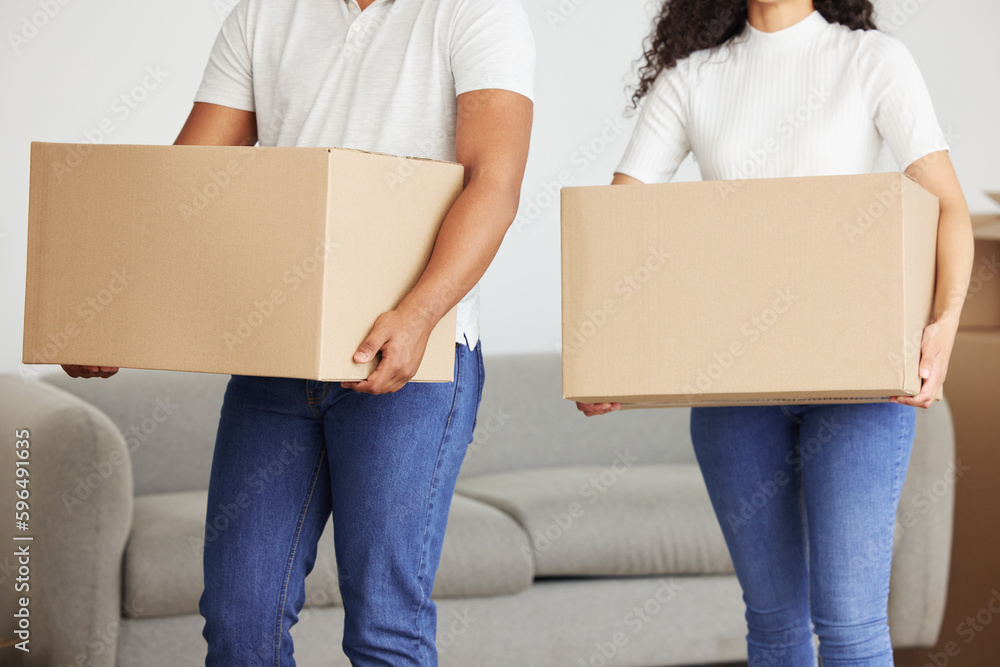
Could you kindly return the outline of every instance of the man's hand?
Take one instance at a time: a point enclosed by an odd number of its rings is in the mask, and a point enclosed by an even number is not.
[[[427,327],[427,320],[397,309],[382,314],[376,321],[371,331],[352,358],[358,363],[368,363],[381,351],[381,358],[375,371],[365,380],[357,382],[342,382],[342,387],[365,393],[376,395],[395,392],[402,388],[416,373],[420,365],[432,327]]]
[[[517,212],[522,179],[528,152],[533,106],[529,99],[511,91],[487,89],[463,93],[457,98],[456,159],[465,167],[465,187],[441,224],[430,259],[416,284],[394,310],[380,316],[368,337],[353,358],[359,363],[369,362],[379,350],[383,356],[376,371],[365,381],[341,383],[344,387],[367,393],[379,394],[397,391],[417,372],[431,330],[479,280],[488,268]]]
[[[115,367],[106,367],[73,365],[67,365],[63,364],[62,368],[70,377],[77,378],[92,378],[96,377],[103,378],[108,378],[117,373],[119,369]]]
[[[921,344],[921,357],[919,367],[919,375],[923,381],[918,395],[912,397],[906,396],[894,397],[890,399],[895,403],[923,408],[928,408],[934,403],[938,390],[944,382],[947,373],[948,365],[957,332],[957,325],[953,323],[936,322],[927,326],[923,332]]]
[[[578,410],[584,413],[584,415],[588,417],[606,414],[610,412],[621,410],[621,404],[612,402],[598,403],[586,403],[576,402]]]

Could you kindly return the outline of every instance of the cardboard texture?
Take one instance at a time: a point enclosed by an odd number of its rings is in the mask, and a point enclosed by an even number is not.
[[[988,235],[981,236],[978,229],[975,229],[975,257],[967,297],[962,310],[960,321],[960,330],[1000,330],[1000,236],[995,240]]]
[[[1000,216],[978,216],[974,215],[972,217],[974,237],[978,239],[1000,240]]]
[[[463,187],[462,165],[340,149],[172,146],[103,146],[32,143],[23,363],[58,363],[332,380],[364,380],[377,364],[354,364],[352,356],[379,315],[395,306],[422,274],[443,218]],[[452,381],[455,344],[455,309],[434,328],[415,381]]]
[[[949,364],[947,397],[955,428],[957,469],[962,475],[955,480],[955,525],[952,546],[949,587],[944,620],[938,646],[919,651],[917,660],[898,664],[923,667],[927,664],[945,664],[942,660],[928,662],[928,655],[949,656],[948,667],[983,667],[996,664],[1000,651],[1000,631],[992,624],[984,623],[987,608],[995,609],[1000,599],[1000,566],[1000,523],[995,519],[1000,504],[1000,487],[997,483],[1000,466],[1000,413],[997,409],[997,398],[1000,394],[1000,331],[988,332],[959,331]],[[959,651],[945,651],[949,645],[961,647]],[[980,630],[970,637],[971,627]]]
[[[977,237],[984,234],[988,237],[1000,239],[1000,215],[989,215],[982,214],[971,216],[974,231]]]
[[[587,402],[615,401],[631,407],[878,401],[919,392],[919,342],[931,314],[939,202],[903,173],[865,175],[620,186],[572,187],[562,189],[563,389],[565,398]]]

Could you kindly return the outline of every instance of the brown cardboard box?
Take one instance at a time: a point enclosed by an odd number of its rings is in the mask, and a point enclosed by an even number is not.
[[[955,428],[957,464],[964,472],[955,485],[955,523],[946,611],[938,644],[933,648],[900,652],[895,663],[901,667],[921,667],[946,664],[950,667],[983,667],[997,665],[1000,654],[1000,620],[995,613],[1000,606],[1000,523],[996,520],[1000,505],[1000,411],[1000,332],[1000,328],[992,331],[959,331],[951,357],[947,379],[947,396]]]
[[[985,214],[971,215],[973,227],[975,232],[985,234],[991,238],[1000,238],[1000,215]]]
[[[1000,606],[1000,524],[995,519],[1000,503],[1000,413],[997,409],[1000,398],[1000,279],[996,263],[1000,256],[1000,215],[973,216],[976,256],[968,298],[964,306],[947,376],[948,400],[955,428],[957,465],[965,471],[955,484],[954,531],[946,608],[938,644],[930,648],[896,651],[895,660],[897,667],[925,667],[929,665],[946,665],[950,667],[980,667],[997,664],[1000,653],[1000,629],[995,612]],[[1000,194],[991,197],[1000,201]]]
[[[427,262],[440,223],[463,187],[462,165],[338,149],[165,146],[102,146],[32,143],[23,362],[60,363],[334,380],[363,380],[376,364],[355,364],[351,358],[379,314],[394,307],[417,280]],[[415,381],[449,381],[453,378],[455,309],[435,327]]]
[[[617,401],[631,406],[762,404],[787,402],[871,401],[918,393],[919,341],[930,314],[933,293],[938,200],[902,173],[870,175],[567,188],[562,189],[563,396],[584,402]]]
[[[996,233],[992,235],[993,225],[974,227],[975,241],[975,258],[967,297],[963,307],[960,319],[960,329],[967,330],[1000,329],[1000,223],[996,223]]]

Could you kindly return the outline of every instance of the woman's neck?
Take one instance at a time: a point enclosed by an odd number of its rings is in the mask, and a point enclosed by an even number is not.
[[[748,21],[752,27],[763,32],[775,32],[781,30],[797,23],[809,16],[814,11],[813,0],[781,0],[769,2],[763,2],[756,0],[749,0],[748,9]]]

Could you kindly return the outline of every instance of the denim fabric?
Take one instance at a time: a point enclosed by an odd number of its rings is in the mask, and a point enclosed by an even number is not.
[[[915,408],[888,403],[799,406],[694,408],[691,417],[691,431],[696,453],[716,513],[722,527],[747,606],[749,667],[810,667],[817,663],[811,634],[818,634],[824,667],[887,667],[894,664],[886,618],[895,516],[914,438]]]
[[[332,511],[339,584],[346,614],[343,648],[354,666],[436,666],[436,607],[430,598],[456,478],[471,438],[484,380],[481,347],[471,350],[465,345],[456,346],[454,383],[409,383],[396,393],[373,396],[344,389],[337,383],[278,378],[235,376],[229,382],[220,419],[210,481],[204,555],[205,589],[200,601],[208,647],[207,666],[294,665],[292,640],[289,632],[304,604],[304,579],[315,563],[317,542]]]

